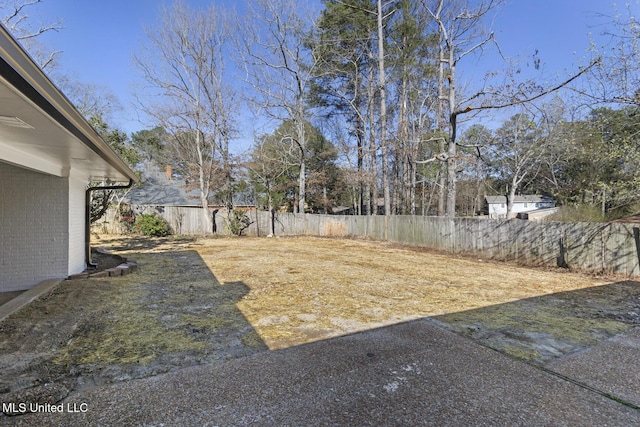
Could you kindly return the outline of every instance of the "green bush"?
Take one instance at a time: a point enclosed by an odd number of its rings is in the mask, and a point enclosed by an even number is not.
[[[602,214],[600,206],[588,204],[581,204],[577,205],[568,205],[559,207],[558,212],[550,216],[548,220],[566,222],[602,222],[607,220]]]
[[[153,214],[139,214],[135,220],[135,229],[140,233],[146,236],[157,237],[166,236],[170,234],[170,228],[168,223],[162,218]]]

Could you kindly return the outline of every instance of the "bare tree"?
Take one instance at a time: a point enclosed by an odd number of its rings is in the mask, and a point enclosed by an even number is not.
[[[306,196],[307,137],[305,133],[305,123],[309,121],[310,108],[307,102],[307,92],[315,70],[316,59],[307,52],[305,40],[310,31],[310,24],[301,18],[296,12],[299,6],[295,0],[258,0],[252,3],[253,8],[248,22],[243,25],[239,41],[241,48],[246,75],[246,81],[254,91],[250,99],[254,107],[281,122],[291,120],[294,125],[294,133],[287,138],[297,148],[299,170],[297,211],[305,212]]]
[[[173,137],[170,141],[177,157],[176,161],[184,166],[184,171],[191,182],[198,188],[205,224],[212,230],[212,219],[208,209],[210,195],[217,188],[224,187],[227,206],[231,206],[229,143],[230,135],[233,130],[232,111],[232,92],[226,84],[224,51],[229,35],[226,15],[212,6],[206,11],[192,10],[183,3],[175,3],[170,9],[162,8],[157,27],[147,30],[148,43],[133,59],[148,84],[146,98],[139,100],[140,108],[152,117]]]
[[[487,14],[500,4],[503,0],[483,0],[479,2],[473,2],[473,7],[468,0],[458,0],[452,1],[438,0],[432,1],[422,0],[425,11],[433,19],[439,39],[439,70],[438,83],[440,104],[438,110],[438,128],[443,135],[447,135],[446,150],[440,156],[446,163],[446,191],[445,216],[455,217],[457,158],[457,118],[460,113],[460,101],[458,94],[457,67],[460,61],[467,56],[484,48],[484,46],[493,41],[493,33],[486,33],[482,27],[482,21]]]
[[[286,181],[286,176],[289,172],[292,166],[292,156],[290,151],[291,145],[286,143],[276,135],[266,135],[257,139],[251,154],[251,158],[248,164],[250,178],[257,190],[266,197],[267,210],[269,214],[269,235],[275,235],[275,213],[276,209],[284,199],[282,181]]]
[[[578,93],[586,97],[591,109],[595,102],[610,104],[629,105],[640,105],[640,22],[634,11],[635,6],[628,1],[622,10],[614,3],[613,15],[601,17],[609,23],[603,24],[606,28],[601,35],[608,41],[605,45],[598,45],[593,41],[589,49],[593,57],[599,59],[596,65],[589,70],[587,85],[574,88]]]
[[[433,0],[435,5],[428,4],[428,0],[422,0],[424,8],[437,24],[440,38],[440,61],[441,65],[439,81],[441,106],[440,111],[441,120],[439,127],[447,137],[447,150],[426,161],[439,160],[447,164],[446,201],[445,216],[455,217],[458,146],[457,137],[458,121],[461,116],[483,110],[499,109],[531,103],[568,86],[599,63],[599,59],[594,60],[560,83],[547,87],[542,87],[531,80],[517,83],[514,78],[498,87],[489,87],[486,80],[483,87],[467,98],[461,98],[457,92],[456,68],[460,60],[472,53],[480,51],[494,41],[493,33],[483,33],[481,25],[483,18],[492,10],[503,2],[503,0],[486,0],[475,2],[464,0],[455,1]],[[448,83],[448,90],[444,84],[445,78]],[[480,146],[475,148],[480,152]]]
[[[56,83],[73,103],[78,110],[85,118],[89,119],[100,116],[107,121],[111,119],[114,113],[121,109],[121,104],[113,92],[106,86],[90,83],[81,82],[66,75],[56,75]]]
[[[483,209],[485,187],[488,176],[489,169],[487,163],[487,153],[483,153],[483,156],[474,155],[475,147],[482,146],[480,147],[490,146],[494,140],[494,136],[491,130],[480,124],[475,124],[464,131],[459,140],[464,147],[461,151],[465,153],[461,158],[460,167],[462,180],[466,180],[467,184],[467,191],[466,198],[470,201],[471,209],[467,209],[467,215],[474,215],[479,213]]]
[[[50,69],[53,65],[57,56],[62,52],[58,51],[52,51],[44,47],[37,39],[41,35],[53,31],[58,31],[63,28],[62,20],[56,20],[52,22],[34,22],[30,15],[30,11],[37,5],[43,2],[43,0],[0,0],[0,11],[2,14],[0,18],[2,25],[10,31],[14,37],[22,43],[43,70]]]
[[[85,118],[89,119],[100,116],[106,120],[110,118],[111,114],[121,107],[116,97],[107,87],[90,83],[83,83],[56,67],[56,60],[62,52],[58,51],[52,51],[39,41],[41,35],[52,32],[56,32],[64,28],[62,19],[57,19],[49,22],[35,21],[32,17],[32,12],[36,10],[38,5],[43,4],[45,0],[0,0],[0,21],[12,34],[15,38],[21,42],[42,69],[46,71]]]
[[[512,212],[515,195],[521,187],[525,179],[533,179],[540,169],[542,159],[546,151],[547,140],[542,134],[537,123],[527,113],[521,113],[513,116],[502,125],[496,132],[496,137],[493,144],[489,146],[489,155],[495,169],[503,178],[507,185],[507,218],[509,218]]]

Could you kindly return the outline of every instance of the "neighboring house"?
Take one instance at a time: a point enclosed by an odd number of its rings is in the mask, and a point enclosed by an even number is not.
[[[535,216],[534,212],[539,211],[540,215],[536,216],[536,219],[540,219],[544,214],[549,215],[555,212],[555,201],[552,197],[543,195],[522,195],[514,197],[513,206],[510,218],[515,218],[520,214],[527,213],[531,216]],[[486,211],[489,217],[493,219],[504,219],[507,215],[507,200],[506,196],[485,196]],[[546,210],[543,212],[540,210]]]
[[[0,292],[16,291],[28,289],[45,280],[63,278],[85,270],[89,257],[87,185],[91,182],[108,180],[132,184],[136,179],[134,172],[126,165],[80,114],[5,29],[0,26]]]
[[[172,174],[171,167],[167,166],[165,171],[161,171],[158,167],[149,162],[145,162],[143,165],[141,184],[132,189],[124,198],[124,202],[132,206],[177,206],[201,208],[201,203],[199,197],[199,191],[194,190],[187,192],[185,182],[180,179],[174,179]]]
[[[134,188],[125,196],[123,201],[132,207],[155,207],[159,208],[172,206],[177,207],[188,207],[201,209],[201,203],[198,189],[192,189],[188,191],[184,180],[174,177],[171,166],[166,166],[165,170],[161,170],[150,162],[144,162],[142,173],[142,183]],[[233,194],[233,203],[234,209],[247,210],[256,208],[251,192]],[[210,197],[209,207],[210,211],[219,210],[226,210],[226,207],[215,201]]]
[[[187,190],[185,181],[173,173],[170,166],[161,169],[149,161],[142,163],[141,172],[141,184],[130,190],[123,199],[120,205],[120,216],[115,209],[110,209],[105,216],[94,225],[98,228],[106,232],[116,233],[127,232],[127,221],[131,227],[136,216],[143,214],[154,214],[163,217],[171,228],[173,233],[180,234],[199,234],[219,231],[224,224],[224,220],[227,216],[225,206],[211,199],[209,205],[209,214],[214,222],[208,227],[214,226],[208,230],[202,214],[202,208],[198,189]],[[233,206],[235,210],[252,211],[256,210],[252,192],[246,191],[233,194]]]
[[[352,207],[344,206],[338,206],[331,209],[331,213],[335,215],[355,215],[356,210]]]

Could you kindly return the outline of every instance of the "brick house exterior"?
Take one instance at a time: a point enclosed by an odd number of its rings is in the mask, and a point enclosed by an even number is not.
[[[124,163],[55,86],[4,28],[0,25],[0,293],[28,289],[45,280],[63,278],[86,269],[87,255],[86,223],[87,219],[86,188],[91,181],[133,182],[137,178],[132,170]]]

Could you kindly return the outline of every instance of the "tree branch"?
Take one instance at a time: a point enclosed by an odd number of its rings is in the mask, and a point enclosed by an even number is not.
[[[451,116],[455,116],[477,110],[499,109],[519,105],[533,101],[552,93],[566,86],[579,77],[584,74],[601,61],[599,58],[590,63],[589,65],[563,82],[557,85],[535,95],[524,99],[517,99],[513,101],[500,104],[473,106],[467,106],[463,109],[459,109],[453,112]]]

